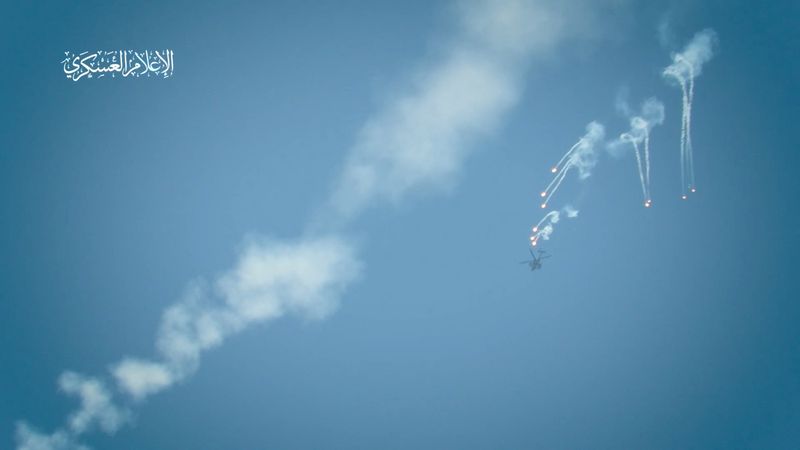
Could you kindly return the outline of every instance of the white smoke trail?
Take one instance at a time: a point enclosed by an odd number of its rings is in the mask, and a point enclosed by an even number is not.
[[[554,229],[553,225],[559,222],[560,218],[560,212],[555,210],[548,213],[538,224],[534,229],[535,229],[530,238],[531,244],[534,247],[538,245],[539,239],[549,240]]]
[[[568,204],[563,207],[562,210],[567,216],[569,218],[574,218],[578,217],[579,211]]]
[[[497,130],[503,116],[521,98],[522,78],[531,56],[548,50],[570,31],[563,25],[564,19],[557,2],[512,0],[496,2],[485,0],[464,3],[461,36],[439,62],[416,77],[417,83],[410,90],[366,122],[347,158],[341,176],[336,183],[327,209],[318,220],[336,226],[345,224],[366,208],[379,201],[397,202],[408,194],[423,188],[446,189],[453,183],[466,158],[472,151],[472,142]]]
[[[530,237],[531,246],[536,247],[540,239],[545,240],[549,240],[555,229],[555,225],[559,222],[562,214],[566,215],[567,218],[577,218],[579,211],[570,205],[566,205],[560,210],[553,210],[547,213],[532,229],[532,233]]]
[[[562,157],[558,162],[551,170],[552,173],[556,173],[558,170],[562,168],[562,165],[577,147],[579,146],[581,142],[580,140],[574,144]]]
[[[687,152],[686,154],[687,144],[687,114],[689,107],[688,93],[686,85],[686,80],[682,78],[678,78],[679,83],[682,91],[682,114],[680,150],[681,178],[681,188],[682,198],[686,199],[686,188],[687,190],[686,176]]]
[[[650,207],[652,203],[650,183],[650,133],[654,127],[663,123],[664,119],[664,105],[655,98],[649,98],[643,102],[639,115],[630,118],[630,130],[621,134],[619,138],[607,144],[607,148],[612,154],[617,155],[621,154],[623,150],[633,147],[636,157],[638,173],[643,194],[645,207]],[[644,161],[641,157],[642,149],[644,154]],[[630,111],[626,104],[624,110]],[[619,105],[618,109],[623,110]]]
[[[537,233],[544,222],[549,220],[552,216],[560,214],[559,213],[559,212],[554,210],[549,212],[533,227],[532,231],[533,233]]]
[[[566,176],[567,173],[571,167],[571,164],[567,164],[553,181],[551,185],[555,182],[555,184],[549,192],[545,199],[541,205],[544,209],[549,202],[551,198],[556,192]]]
[[[693,173],[689,169],[691,159],[689,151],[690,147],[690,138],[689,140],[691,98],[687,86],[687,79],[680,73],[671,69],[668,74],[676,79],[681,87],[682,97],[682,107],[681,128],[680,151],[681,179],[681,198],[687,199],[687,191],[686,172]],[[676,57],[677,62],[683,63],[685,61],[680,57]],[[665,74],[668,72],[665,69]]]
[[[583,180],[589,177],[597,163],[598,159],[596,148],[597,145],[602,142],[605,136],[605,128],[599,122],[593,121],[586,125],[586,134],[578,141],[578,146],[570,158],[570,165],[575,167],[578,171],[579,175],[579,179]]]
[[[307,238],[294,242],[269,241],[262,238],[251,238],[246,244],[234,268],[210,283],[201,280],[192,283],[183,298],[164,312],[157,340],[158,357],[151,360],[126,357],[110,368],[119,389],[130,398],[138,401],[180,382],[196,371],[203,353],[220,345],[228,338],[251,326],[291,314],[313,319],[324,318],[336,309],[339,295],[348,285],[359,277],[361,264],[356,260],[354,246],[342,238],[335,237]],[[66,372],[59,378],[59,385],[65,393],[79,397],[82,405],[69,416],[67,429],[59,429],[49,435],[38,432],[24,422],[17,425],[18,450],[60,450],[86,448],[74,442],[78,436],[97,428],[111,435],[131,418],[127,408],[118,407],[112,400],[112,395],[106,384],[97,378]]]
[[[201,353],[218,346],[228,337],[258,323],[272,320],[288,314],[314,319],[325,318],[337,308],[339,294],[359,276],[361,264],[356,260],[354,246],[338,237],[323,238],[307,238],[296,243],[274,242],[261,239],[252,239],[245,248],[235,267],[215,280],[211,285],[201,282],[193,282],[182,301],[165,310],[157,340],[158,361],[149,361],[136,358],[125,358],[112,367],[112,372],[121,390],[138,401],[186,378],[198,368]]]
[[[689,65],[689,80],[688,78],[689,88],[688,101],[686,105],[686,147],[688,156],[689,166],[690,188],[691,192],[694,192],[695,188],[695,181],[692,138],[691,128],[692,118],[692,110],[694,91],[694,76],[692,67]]]
[[[644,134],[644,145],[645,167],[645,176],[647,188],[646,201],[649,203],[651,200],[652,195],[651,194],[650,164],[650,141],[649,130],[645,127]]]
[[[629,133],[623,133],[620,137],[621,140],[629,142],[632,144],[635,152],[638,173],[639,177],[644,200],[647,201],[647,189],[645,181],[639,147],[637,140],[632,137]]]
[[[575,167],[579,174],[581,180],[588,178],[597,163],[597,156],[596,147],[603,139],[605,135],[605,130],[603,126],[597,122],[593,121],[586,125],[586,134],[581,138],[570,149],[561,159],[556,167],[560,166],[563,162],[563,166],[541,194],[546,200],[541,204],[544,209],[563,181],[570,168]]]
[[[502,118],[521,97],[523,77],[534,55],[548,52],[592,19],[594,2],[574,0],[567,6],[563,0],[478,0],[461,3],[460,30],[440,58],[416,75],[417,82],[411,91],[399,96],[366,122],[351,149],[324,214],[323,231],[336,229],[356,218],[369,204],[398,201],[412,191],[449,186],[457,175],[475,140],[496,131]],[[344,289],[359,277],[362,265],[356,258],[355,246],[337,233],[329,232],[287,242],[252,239],[246,245],[234,267],[217,279],[192,283],[184,297],[164,312],[156,341],[156,356],[152,358],[125,357],[111,366],[111,376],[123,398],[133,405],[186,379],[198,369],[202,355],[244,329],[288,315],[322,319],[333,312]],[[17,450],[85,450],[76,440],[95,428],[111,434],[128,420],[128,408],[117,406],[109,388],[99,378],[65,375],[62,390],[81,399],[81,406],[67,419],[67,425],[48,434],[37,431],[23,421],[17,424]],[[555,215],[546,223],[551,229]]]
[[[548,195],[552,188],[569,168],[569,163],[560,168],[556,174],[550,182],[546,187],[545,190],[540,193],[541,196],[544,197]]]
[[[703,65],[713,57],[713,51],[717,41],[716,33],[710,29],[706,29],[697,33],[687,45],[682,52],[672,55],[673,63],[664,69],[663,74],[665,78],[675,79],[681,87],[682,95],[682,120],[680,149],[682,181],[682,199],[687,197],[687,186],[692,193],[696,190],[692,139],[691,134],[692,108],[694,93],[694,79],[701,74]],[[689,179],[688,184],[686,181],[687,171]]]

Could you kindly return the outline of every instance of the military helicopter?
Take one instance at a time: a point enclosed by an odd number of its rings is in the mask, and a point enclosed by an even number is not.
[[[542,267],[542,260],[551,257],[548,253],[542,250],[538,250],[538,258],[531,248],[529,250],[533,259],[525,261],[520,262],[520,264],[528,264],[532,272]]]

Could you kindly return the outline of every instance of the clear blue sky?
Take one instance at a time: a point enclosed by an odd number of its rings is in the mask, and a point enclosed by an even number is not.
[[[65,369],[100,378],[134,418],[111,436],[94,428],[76,440],[97,449],[542,448],[585,449],[800,448],[800,306],[795,288],[800,234],[798,163],[800,6],[794,1],[719,1],[623,2],[613,7],[573,0],[556,9],[575,34],[512,65],[516,98],[484,132],[459,134],[446,142],[469,151],[445,183],[375,198],[356,218],[334,231],[355,243],[362,274],[339,295],[340,308],[323,321],[288,316],[248,327],[205,354],[195,374],[138,403],[118,390],[108,368],[126,356],[152,358],[162,314],[197,277],[212,279],[235,266],[244,237],[255,233],[279,240],[297,240],[316,225],[348,159],[363,138],[363,127],[412,90],[415,81],[440,65],[459,36],[455,4],[430,2],[145,2],[141,4],[5,2],[0,8],[0,40],[5,58],[0,81],[0,448],[14,448],[18,420],[46,434],[63,427],[77,400],[59,391],[57,381]],[[581,209],[577,219],[562,221],[545,247],[552,255],[536,273],[517,263],[526,258],[529,229],[542,215],[537,194],[549,180],[549,168],[597,119],[612,139],[628,127],[613,105],[622,88],[635,106],[652,95],[664,102],[667,120],[652,132],[654,208],[643,209],[633,154],[614,159],[603,151],[592,175],[582,183],[570,176],[558,198]],[[692,124],[698,192],[689,202],[679,201],[680,92],[659,74],[694,33],[708,26],[716,30],[720,45],[696,82]],[[64,51],[166,48],[174,49],[174,78],[66,80],[59,65]],[[669,23],[666,42],[657,30]]]

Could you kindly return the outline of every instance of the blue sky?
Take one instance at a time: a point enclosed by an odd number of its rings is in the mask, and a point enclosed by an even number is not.
[[[0,40],[13,61],[0,76],[0,449],[191,448],[796,448],[800,442],[800,309],[792,293],[800,228],[792,201],[798,195],[796,133],[800,9],[791,2],[609,2],[532,0],[519,2],[251,3],[158,2],[138,5],[6,3],[0,10]],[[550,239],[539,244],[552,255],[538,272],[517,263],[527,257],[530,228],[543,216],[538,193],[550,180],[549,169],[585,132],[591,120],[604,125],[605,142],[596,144],[597,163],[588,179],[570,173],[550,206],[577,208],[579,217],[559,221]],[[698,194],[680,201],[681,90],[660,75],[697,32],[708,27],[719,37],[713,57],[695,80],[692,127]],[[65,79],[59,63],[64,51],[166,48],[175,51],[175,76],[168,79]],[[664,105],[664,122],[651,128],[653,208],[644,209],[633,152],[611,155],[604,145],[631,127],[615,105],[623,92],[634,110],[652,96]]]

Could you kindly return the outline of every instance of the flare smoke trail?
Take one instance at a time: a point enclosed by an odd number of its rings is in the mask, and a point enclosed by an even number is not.
[[[694,178],[693,163],[691,155],[690,122],[691,100],[690,89],[687,88],[687,80],[681,77],[676,77],[681,88],[682,94],[682,108],[681,129],[680,152],[682,198],[687,199],[686,190],[687,189],[686,176],[687,170],[690,174],[690,180],[689,187],[694,186]],[[693,87],[693,80],[689,77],[689,82]],[[683,62],[682,57],[677,60]]]
[[[597,163],[597,154],[595,148],[604,139],[605,131],[604,127],[595,120],[586,125],[586,134],[564,154],[557,164],[550,170],[557,173],[545,190],[540,193],[544,200],[540,207],[544,209],[565,178],[567,173],[571,168],[575,167],[581,180],[588,178]],[[553,210],[546,214],[531,230],[530,245],[536,247],[540,239],[549,240],[554,228],[555,224],[559,222],[561,215],[565,213],[568,218],[577,217],[578,211],[567,204],[561,211]]]
[[[568,164],[561,170],[551,182],[546,189],[540,194],[545,197],[544,202],[540,205],[542,209],[546,208],[551,198],[560,186],[572,165]]]
[[[588,178],[597,163],[597,154],[595,149],[596,145],[604,139],[605,134],[605,130],[603,126],[597,122],[593,121],[586,126],[586,134],[564,154],[557,164],[550,171],[557,174],[540,195],[544,199],[543,203],[540,205],[542,209],[546,208],[550,200],[560,186],[566,176],[567,172],[573,167],[577,169],[581,180]]]
[[[645,203],[647,205],[649,200],[648,187],[645,178],[644,174],[644,170],[642,166],[642,161],[638,144],[636,140],[628,133],[623,133],[620,137],[621,140],[625,142],[630,142],[633,146],[636,158],[638,174]]]
[[[567,218],[576,218],[579,212],[570,205],[566,205],[560,210],[554,210],[547,213],[531,230],[532,233],[530,237],[531,246],[536,247],[540,239],[549,240],[554,230],[554,226],[559,222],[562,215],[566,215]]]
[[[340,228],[356,218],[369,204],[399,201],[410,192],[450,185],[456,176],[476,139],[493,133],[504,115],[521,97],[523,78],[533,56],[548,52],[575,31],[582,32],[593,19],[595,1],[572,0],[574,8],[564,8],[565,0],[478,0],[459,3],[459,30],[438,60],[417,73],[412,91],[398,96],[366,122],[349,153],[325,210],[323,225],[311,226],[318,232],[293,241],[272,241],[254,237],[246,242],[234,267],[216,279],[191,283],[184,296],[163,313],[153,358],[124,357],[110,367],[111,384],[100,377],[90,377],[66,372],[59,381],[63,393],[79,398],[81,404],[69,417],[65,425],[46,435],[24,422],[17,423],[17,450],[86,450],[78,441],[85,433],[98,429],[110,435],[130,420],[130,406],[187,379],[198,369],[202,355],[245,329],[289,315],[321,319],[332,314],[343,291],[360,276],[362,264],[357,258],[355,245],[340,235]],[[580,157],[572,164],[584,173],[581,164],[592,165]],[[548,237],[557,216],[550,216]],[[569,218],[578,212],[564,209]],[[120,395],[115,401],[113,385]]]
[[[648,190],[648,200],[651,200],[650,188],[651,184],[650,177],[650,144],[649,146],[650,139],[649,130],[645,130],[644,146],[645,162],[645,178],[647,182]]]
[[[681,89],[682,97],[682,116],[680,150],[681,172],[681,195],[683,199],[687,199],[687,189],[693,194],[696,190],[693,151],[691,132],[692,110],[694,91],[694,79],[701,74],[703,65],[713,57],[713,53],[717,40],[716,33],[710,29],[706,29],[697,33],[687,45],[682,52],[671,55],[674,62],[664,69],[663,74],[665,78],[676,80]]]
[[[550,171],[554,174],[558,172],[562,166],[562,165],[572,153],[578,146],[581,142],[581,140],[580,140],[570,148],[562,157],[558,162]]]
[[[650,184],[650,133],[652,128],[663,123],[664,117],[664,106],[660,101],[654,98],[649,98],[642,105],[640,114],[630,118],[630,130],[621,134],[619,138],[607,144],[607,149],[614,154],[619,154],[624,149],[633,147],[636,157],[638,173],[643,194],[644,206],[649,208],[652,204],[652,198]],[[630,112],[630,108],[623,102],[618,102],[617,108],[621,111]]]
[[[632,126],[642,129],[643,137],[643,151],[644,161],[637,161],[640,166],[640,175],[643,179],[645,196],[645,206],[649,207],[652,201],[651,192],[650,167],[650,148],[649,144],[650,138],[650,131],[648,126],[642,119],[637,117],[638,118],[631,119],[636,123]],[[639,160],[639,149],[638,144],[634,139],[633,143],[637,156],[637,160]]]

